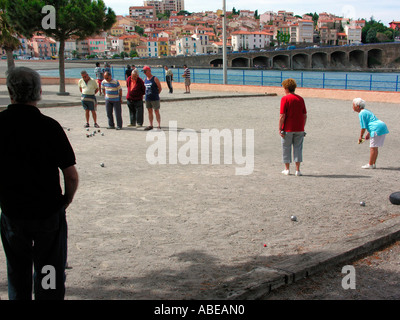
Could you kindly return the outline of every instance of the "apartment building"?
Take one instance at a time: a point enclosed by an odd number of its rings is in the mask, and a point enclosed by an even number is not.
[[[123,43],[123,51],[127,53],[131,53],[130,52],[135,50],[138,45],[140,45],[140,36],[136,34],[132,34],[134,35],[126,35],[119,37],[119,41],[120,39]]]
[[[170,12],[174,11],[179,12],[183,10],[184,10],[184,0],[148,0],[143,2],[145,7],[146,6],[150,6],[154,7],[155,11],[158,13],[165,13],[166,11],[170,11]]]
[[[231,42],[233,51],[249,50],[256,49],[262,49],[268,47],[270,44],[270,38],[268,32],[261,32],[238,31],[231,33]]]
[[[305,20],[299,19],[296,23],[291,25],[291,36],[290,40],[293,44],[293,42],[300,43],[312,43],[313,41],[314,25],[312,20]]]
[[[130,7],[129,8],[129,16],[134,19],[148,20],[148,19],[152,20],[156,18],[156,11],[154,7],[152,6],[132,6]]]
[[[36,35],[38,36],[33,36],[28,42],[29,46],[31,46],[35,57],[43,58],[47,57],[56,56],[58,51],[57,52],[57,47],[56,42],[54,39],[43,36],[40,36]]]
[[[211,43],[209,45],[208,35],[202,34],[193,34],[195,35],[190,35],[179,38],[176,41],[176,55],[192,55],[208,53],[207,52],[208,49],[211,53],[212,51]]]
[[[344,29],[347,36],[347,44],[357,44],[361,43],[362,35],[362,28],[358,26],[352,25],[346,25]]]
[[[326,26],[324,26],[319,28],[320,42],[324,44],[331,45],[336,45],[338,37],[337,38],[338,32],[336,29],[332,29]]]

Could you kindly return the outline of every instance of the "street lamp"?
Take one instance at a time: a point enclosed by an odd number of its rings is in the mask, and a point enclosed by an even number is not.
[[[226,37],[226,0],[223,0],[223,20],[222,18],[223,26],[223,84],[227,84],[227,56]]]

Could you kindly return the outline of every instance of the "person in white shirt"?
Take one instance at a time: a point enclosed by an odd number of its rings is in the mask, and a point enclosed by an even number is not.
[[[81,100],[83,108],[85,111],[86,124],[83,126],[86,128],[90,127],[89,123],[90,113],[91,111],[94,123],[94,127],[99,128],[99,126],[97,123],[97,116],[96,112],[97,108],[97,101],[95,95],[99,90],[97,82],[89,76],[85,70],[81,71],[82,78],[79,80],[78,84],[81,94],[82,92]]]

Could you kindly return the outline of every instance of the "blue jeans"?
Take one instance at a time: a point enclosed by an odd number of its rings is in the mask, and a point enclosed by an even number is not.
[[[41,220],[12,220],[1,213],[1,236],[4,250],[7,260],[8,286],[8,294],[10,300],[32,300],[32,281],[36,300],[40,300],[54,299],[60,300],[64,299],[65,293],[65,270],[67,258],[67,224],[66,220],[65,209],[63,208],[49,218]],[[51,266],[55,272],[48,271],[44,266]],[[32,264],[34,268],[34,272],[32,276]],[[50,283],[56,285],[49,288]]]
[[[115,109],[115,115],[117,124],[117,128],[118,127],[122,128],[122,116],[121,101],[111,101],[107,99],[106,100],[105,102],[106,106],[106,112],[108,120],[108,124],[110,127],[114,127],[115,125],[114,123],[113,112]]]

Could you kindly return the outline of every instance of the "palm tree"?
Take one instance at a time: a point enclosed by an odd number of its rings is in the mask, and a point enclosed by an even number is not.
[[[13,68],[15,65],[13,57],[13,51],[21,47],[21,44],[19,40],[16,36],[16,32],[10,25],[7,16],[5,12],[5,2],[2,0],[0,3],[0,46],[6,51],[7,59],[7,63],[8,69]]]

